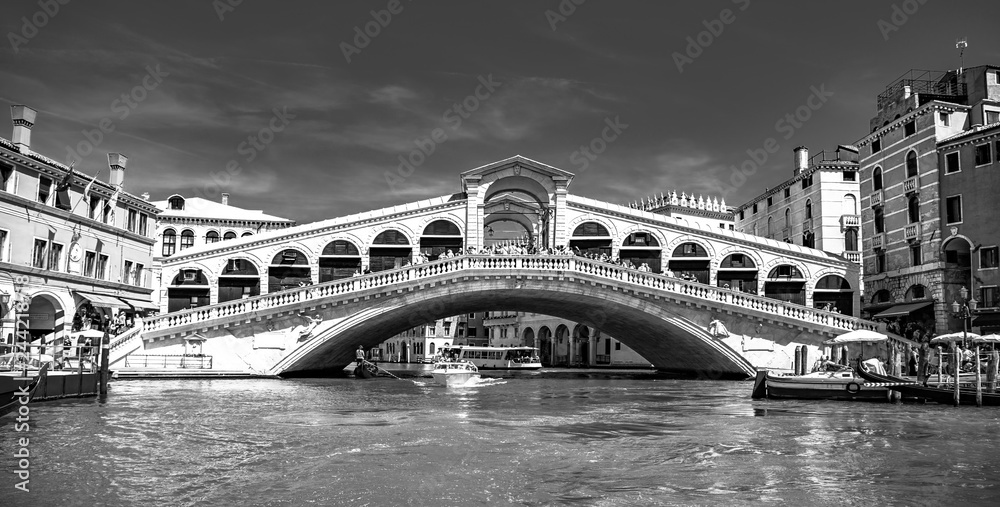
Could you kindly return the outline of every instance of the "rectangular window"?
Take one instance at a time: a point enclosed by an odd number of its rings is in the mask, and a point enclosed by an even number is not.
[[[919,244],[910,247],[911,259],[911,266],[917,266],[921,265],[922,261],[921,248]]]
[[[127,230],[134,233],[137,231],[138,221],[138,214],[136,210],[130,209],[129,208],[127,218]]]
[[[995,308],[1000,306],[1000,293],[997,289],[997,286],[981,286],[980,291],[979,306],[986,308]]]
[[[769,207],[773,205],[773,196],[769,196],[767,199],[767,206]]]
[[[881,142],[880,138],[877,138],[872,141],[872,153],[874,154],[880,152],[882,148],[881,147]]]
[[[904,124],[904,138],[915,134],[916,130],[915,129],[915,121],[912,120]]]
[[[946,168],[945,170],[946,174],[954,173],[960,171],[960,163],[959,152],[955,151],[945,155],[946,163]]]
[[[60,271],[63,248],[64,245],[52,242],[50,246],[49,251],[49,256],[47,269],[54,271]]]
[[[986,165],[991,163],[991,148],[989,144],[983,144],[975,147],[975,162],[976,166]]]
[[[96,270],[95,277],[102,280],[106,279],[108,259],[108,256],[103,254],[99,254]]]
[[[946,197],[946,224],[961,223],[962,221],[962,202],[960,194],[959,196]]]
[[[811,187],[813,184],[813,175],[809,175],[809,176],[803,179],[802,182],[802,188],[805,189]]]
[[[97,256],[96,252],[88,251],[85,253],[84,272],[84,276],[93,277],[95,273]]]
[[[123,265],[123,272],[121,278],[121,283],[130,283],[133,273],[132,274],[133,265],[132,261],[125,261]]]
[[[758,207],[757,203],[754,203],[752,207],[752,212],[754,215],[758,213]]]
[[[112,211],[112,207],[110,205],[106,204],[103,209],[103,213],[101,219],[102,223],[108,224],[111,218]]]
[[[621,342],[617,341],[615,341],[615,350],[621,350]]]
[[[0,261],[6,261],[7,243],[8,232],[5,230],[0,230]]]
[[[998,247],[994,246],[995,247],[985,247],[981,248],[980,253],[981,257],[980,262],[980,269],[993,268],[997,268],[1000,264],[998,264]]]
[[[10,182],[14,173],[14,167],[8,164],[0,163],[0,191],[12,191],[13,189],[8,190]]]
[[[32,254],[32,266],[36,268],[43,269],[46,267],[47,257],[47,241],[45,240],[36,238],[34,241],[34,246]]]
[[[95,220],[99,219],[99,213],[102,208],[101,203],[101,199],[97,196],[92,194],[90,197],[90,208],[88,217]]]
[[[883,251],[876,254],[876,273],[884,273],[886,270],[886,255]]]
[[[843,181],[855,181],[857,180],[856,171],[844,171],[843,174]]]
[[[39,176],[39,183],[37,201],[46,205],[49,198],[51,192],[52,180],[43,176]]]
[[[134,285],[142,287],[144,284],[144,264],[135,264]],[[249,291],[250,287],[244,287],[245,291]]]
[[[950,126],[950,114],[948,113],[943,112],[939,113],[939,120],[942,125],[946,127]]]
[[[740,213],[739,218],[740,216],[740,220],[744,220],[745,218],[745,210],[741,210]]]
[[[784,197],[785,199],[789,199],[790,197],[790,187],[786,187],[784,190]]]
[[[986,111],[986,124],[994,124],[1000,122],[1000,112],[996,111]]]
[[[148,215],[144,214],[140,214],[139,223],[139,229],[138,234],[143,236],[147,236],[148,228]]]

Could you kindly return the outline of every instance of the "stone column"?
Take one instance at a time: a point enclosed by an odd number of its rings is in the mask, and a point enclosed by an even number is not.
[[[478,250],[483,247],[483,204],[480,200],[479,195],[481,176],[477,175],[470,175],[463,178],[465,189],[467,195],[466,216],[466,232],[465,248],[473,247]]]
[[[569,231],[566,230],[568,223],[567,194],[568,178],[559,176],[553,176],[552,178],[556,186],[556,190],[553,197],[554,201],[553,206],[555,210],[554,216],[550,223],[551,227],[552,247],[567,245]]]

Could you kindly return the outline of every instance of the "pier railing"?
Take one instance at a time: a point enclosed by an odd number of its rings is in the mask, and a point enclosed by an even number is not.
[[[849,331],[857,329],[878,330],[875,322],[783,301],[652,273],[576,256],[524,255],[490,256],[467,255],[308,286],[202,307],[175,312],[149,318],[143,320],[143,333],[162,334],[172,328],[233,318],[246,318],[257,312],[312,301],[316,301],[433,278],[438,276],[471,271],[518,271],[523,275],[544,274],[561,276],[578,273],[663,293],[680,295],[716,304],[730,305],[754,311]]]
[[[128,368],[180,368],[203,369],[212,369],[212,356],[167,355],[151,355],[133,354],[126,357],[124,366]]]

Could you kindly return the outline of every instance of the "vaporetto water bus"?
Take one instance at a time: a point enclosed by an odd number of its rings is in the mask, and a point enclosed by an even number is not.
[[[531,370],[540,369],[542,365],[539,358],[539,349],[532,347],[505,347],[471,346],[460,345],[441,349],[441,357],[459,361],[470,361],[480,369]]]

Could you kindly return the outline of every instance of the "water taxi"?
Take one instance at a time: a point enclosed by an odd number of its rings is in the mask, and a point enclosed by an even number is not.
[[[431,373],[435,381],[439,384],[448,387],[454,387],[467,385],[471,381],[477,381],[480,377],[477,366],[469,361],[456,361],[448,360],[434,363],[433,369]]]
[[[460,361],[471,361],[478,369],[533,370],[540,369],[542,365],[539,358],[539,350],[534,347],[500,347],[478,346],[462,346],[445,347],[441,349],[441,359],[448,359]]]

